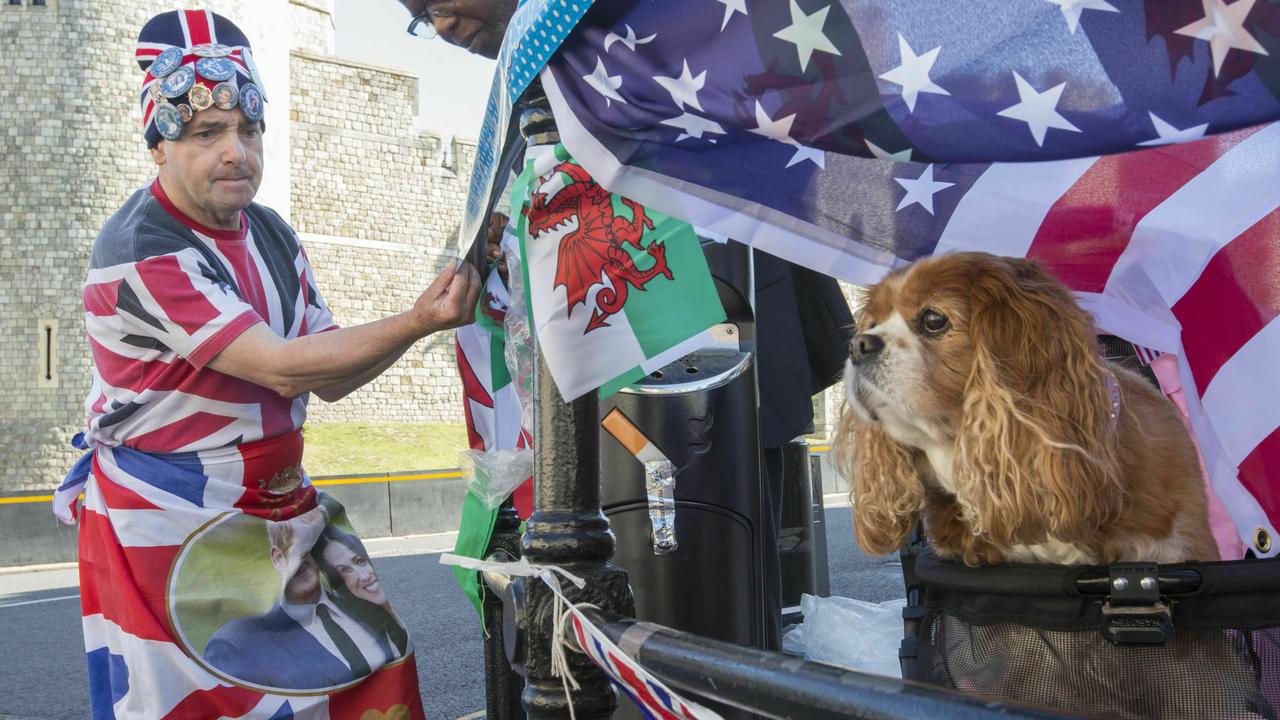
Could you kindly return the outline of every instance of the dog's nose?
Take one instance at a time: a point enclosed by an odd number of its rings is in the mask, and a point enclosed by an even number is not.
[[[852,341],[850,355],[852,362],[856,364],[872,358],[880,352],[884,347],[884,342],[878,335],[864,334],[855,335]]]

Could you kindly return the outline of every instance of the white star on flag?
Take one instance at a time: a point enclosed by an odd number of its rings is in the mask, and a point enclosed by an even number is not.
[[[896,208],[897,212],[912,204],[918,204],[932,215],[934,214],[933,201],[933,194],[956,184],[954,183],[935,181],[933,174],[933,165],[929,164],[918,178],[914,179],[895,178],[896,182],[906,189],[906,194]]]
[[[825,169],[825,153],[821,150],[802,145],[789,135],[796,115],[792,114],[775,120],[771,118],[757,99],[755,110],[756,128],[749,131],[782,143],[794,146],[796,151],[785,167],[790,167],[805,160],[809,160],[819,167]]]
[[[1138,143],[1139,146],[1155,146],[1169,144],[1189,142],[1203,138],[1208,127],[1208,123],[1201,124],[1183,129],[1176,128],[1153,113],[1149,112],[1150,118],[1159,137]]]
[[[721,28],[722,32],[734,13],[741,13],[745,16],[749,14],[745,6],[745,0],[715,0],[726,6]]]
[[[790,11],[792,24],[773,34],[776,38],[795,44],[802,72],[806,69],[813,52],[822,51],[837,55],[842,55],[839,49],[821,32],[831,6],[824,7],[811,15],[806,15],[794,0],[790,0]]]
[[[1105,0],[1045,0],[1048,2],[1059,6],[1062,14],[1066,20],[1070,33],[1074,34],[1079,25],[1081,15],[1086,10],[1097,10],[1111,12],[1120,12],[1118,9]]]
[[[673,101],[679,109],[683,109],[687,106],[703,111],[696,93],[703,88],[707,73],[706,69],[696,77],[692,76],[687,60],[684,60],[682,74],[678,78],[659,76],[653,76],[656,82],[669,92]]]
[[[1020,102],[997,113],[998,115],[1022,121],[1027,124],[1038,146],[1042,146],[1048,128],[1053,128],[1078,132],[1082,132],[1055,110],[1056,106],[1065,87],[1065,82],[1051,88],[1042,93],[1037,91],[1015,71],[1014,76],[1020,98]]]
[[[612,99],[625,104],[628,102],[617,92],[622,83],[621,76],[609,76],[601,58],[598,55],[596,67],[592,74],[582,76],[584,81],[599,93],[605,97],[607,108]]]
[[[1256,0],[1239,0],[1229,5],[1221,0],[1201,0],[1205,17],[1174,32],[1209,42],[1214,65],[1214,72],[1216,78],[1227,55],[1232,49],[1244,50],[1266,56],[1269,52],[1242,27]]]
[[[662,120],[661,124],[679,128],[683,132],[676,138],[677,142],[690,137],[704,140],[703,133],[711,133],[724,134],[724,129],[720,124],[700,116],[686,112],[681,115],[673,118]],[[714,138],[705,138],[710,142],[715,143]]]
[[[796,146],[796,151],[785,167],[790,167],[806,160],[811,161],[821,169],[825,169],[825,152],[820,149],[803,145],[793,141],[792,144]]]
[[[634,30],[630,25],[624,25],[626,32],[625,36],[610,32],[606,36],[603,43],[604,52],[608,53],[612,45],[617,42],[620,42],[630,50],[634,52],[637,45],[647,44],[653,41],[656,37],[656,33],[652,34],[642,39],[638,39]]]
[[[911,162],[911,147],[900,151],[890,153],[869,140],[864,138],[864,142],[874,158],[883,159],[887,159],[896,162]]]
[[[940,46],[926,52],[922,55],[916,55],[902,34],[898,33],[898,42],[902,64],[878,76],[882,79],[902,86],[901,92],[910,112],[914,112],[914,107],[919,93],[931,93],[949,95],[948,91],[935,84],[929,77],[929,73],[937,58]]]

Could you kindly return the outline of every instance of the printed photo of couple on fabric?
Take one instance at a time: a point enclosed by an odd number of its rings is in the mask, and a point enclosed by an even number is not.
[[[348,525],[341,504],[322,494],[316,507],[291,519],[277,522],[245,514],[225,514],[192,533],[176,561],[167,592],[169,609],[182,646],[208,670],[231,683],[258,689],[327,693],[362,679],[378,668],[405,658],[410,648],[406,630],[391,608],[365,546]],[[222,588],[215,597],[207,591],[214,586]]]

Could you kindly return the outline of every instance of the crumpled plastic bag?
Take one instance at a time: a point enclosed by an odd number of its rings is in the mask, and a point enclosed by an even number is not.
[[[491,510],[496,508],[523,482],[533,474],[534,453],[532,449],[496,449],[485,452],[470,450],[460,453],[460,470],[468,482],[468,490],[480,500]]]
[[[821,598],[806,594],[800,599],[804,622],[784,635],[784,647],[786,651],[804,655],[806,659],[856,670],[901,678],[898,653],[903,634],[902,610],[906,605],[906,599],[894,599],[877,604],[844,597]]]

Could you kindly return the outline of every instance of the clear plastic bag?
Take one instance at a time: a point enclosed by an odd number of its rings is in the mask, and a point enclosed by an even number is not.
[[[468,490],[484,503],[487,508],[495,509],[524,481],[533,474],[533,451],[529,449],[497,449],[484,452],[469,450],[460,454],[460,468],[464,477],[468,479]]]
[[[525,304],[525,294],[523,286],[523,272],[517,239],[507,231],[503,239],[503,247],[508,269],[508,285],[510,289],[510,300],[504,321],[505,339],[504,354],[506,364],[511,375],[521,408],[521,426],[527,430],[534,428],[533,409],[534,405],[533,390],[535,368],[536,342],[528,309]]]
[[[877,604],[843,597],[821,598],[806,594],[800,599],[804,620],[798,628],[788,632],[783,645],[790,651],[802,652],[810,660],[893,677],[902,677],[897,653],[903,636],[902,610],[906,605],[906,599],[896,599]]]

